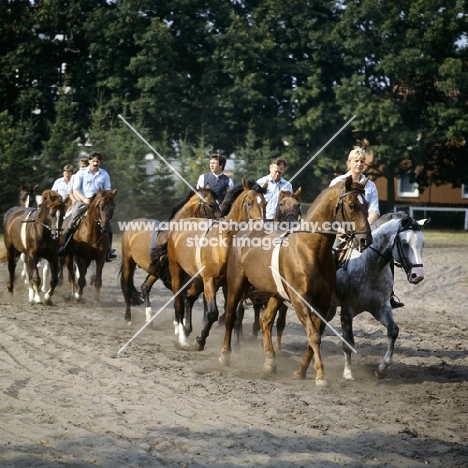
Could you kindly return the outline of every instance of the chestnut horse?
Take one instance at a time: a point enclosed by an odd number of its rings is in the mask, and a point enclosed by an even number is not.
[[[96,269],[94,281],[94,305],[98,304],[100,300],[100,291],[102,284],[102,272],[106,258],[110,243],[109,232],[110,226],[115,206],[115,197],[117,189],[112,190],[99,190],[91,199],[90,205],[84,215],[77,221],[78,225],[73,235],[71,246],[67,250],[67,254],[65,260],[68,272],[68,277],[72,295],[79,301],[82,299],[83,291],[86,284],[86,274],[92,260],[96,260]],[[74,263],[75,262],[79,272],[78,285],[77,289],[75,282],[75,274]],[[71,217],[65,220],[64,227],[66,232],[65,222],[67,224],[71,221]]]
[[[216,198],[216,194],[208,187],[197,192],[191,192],[173,208],[168,221],[161,223],[156,220],[143,218],[131,220],[128,224],[128,228],[123,232],[121,244],[122,252],[122,262],[119,272],[120,282],[126,305],[125,318],[127,324],[131,326],[131,306],[136,306],[145,303],[146,309],[146,322],[150,322],[152,318],[152,313],[149,293],[154,283],[161,278],[167,288],[171,289],[170,278],[161,274],[160,259],[154,257],[158,247],[168,242],[168,229],[167,225],[189,217],[200,218],[219,219],[220,211]],[[134,273],[137,265],[148,274],[141,288],[141,295],[134,286]]]
[[[286,302],[291,302],[299,320],[305,328],[308,342],[308,347],[295,374],[296,378],[305,379],[307,370],[313,357],[317,385],[326,384],[320,348],[322,334],[327,324],[320,317],[326,317],[335,288],[336,274],[332,253],[332,247],[339,226],[356,238],[363,248],[373,243],[367,216],[368,205],[364,197],[364,189],[367,179],[361,183],[354,183],[351,176],[342,183],[328,188],[321,192],[308,211],[306,219],[301,222],[305,229],[295,229],[285,233],[274,232],[269,234],[256,231],[241,233],[245,242],[237,242],[229,252],[227,267],[228,294],[225,324],[226,329],[221,351],[220,362],[224,365],[230,365],[232,331],[236,320],[236,310],[248,287],[249,283],[259,290],[273,294],[262,315],[262,327],[265,362],[263,371],[270,373],[276,372],[275,355],[272,340],[272,327],[278,309]],[[257,248],[259,244],[263,246],[271,245],[273,249]]]
[[[9,276],[7,287],[9,292],[13,292],[16,263],[20,254],[25,254],[27,259],[29,284],[29,303],[42,303],[39,289],[41,282],[38,270],[38,264],[41,257],[49,262],[51,271],[51,276],[49,288],[45,294],[45,303],[49,305],[53,304],[51,299],[58,282],[58,254],[59,240],[64,213],[64,204],[60,195],[53,190],[45,190],[42,195],[42,203],[38,208],[16,207],[11,208],[4,214],[4,241],[6,249],[6,260],[8,264]]]
[[[208,310],[207,321],[200,336],[196,338],[194,345],[196,350],[203,350],[212,325],[218,320],[219,313],[216,301],[216,291],[225,283],[226,275],[226,260],[233,238],[242,226],[246,226],[249,222],[263,224],[266,204],[264,196],[267,187],[267,183],[262,187],[257,184],[249,184],[242,178],[242,184],[236,185],[232,191],[228,192],[221,206],[222,215],[229,210],[224,219],[220,221],[212,221],[201,223],[196,219],[192,218],[185,220],[188,230],[170,231],[167,246],[167,252],[169,260],[169,268],[172,281],[172,292],[177,295],[174,300],[175,314],[175,325],[181,347],[185,348],[189,347],[187,339],[192,330],[192,307],[194,302],[203,291]],[[191,278],[194,280],[184,295],[176,294]]]
[[[254,321],[252,325],[252,336],[257,337],[260,330],[260,316],[261,312],[266,306],[271,295],[258,290],[249,285],[245,299],[239,305],[236,313],[237,317],[235,325],[236,343],[240,344],[240,338],[243,334],[242,325],[247,304],[251,303],[254,310]],[[294,223],[300,220],[301,214],[300,196],[301,192],[301,187],[294,192],[286,191],[280,191],[277,207],[274,220],[274,226],[282,230],[292,228]],[[280,319],[286,316],[287,309],[287,305],[283,304],[278,312],[277,328],[279,327],[285,329]],[[224,323],[224,315],[220,318],[220,322]]]

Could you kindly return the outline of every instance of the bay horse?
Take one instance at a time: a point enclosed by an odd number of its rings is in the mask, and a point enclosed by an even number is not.
[[[51,299],[58,282],[58,254],[59,240],[64,213],[64,204],[62,198],[56,191],[47,190],[42,193],[42,202],[38,208],[18,207],[11,208],[4,214],[4,241],[6,249],[6,260],[8,265],[9,277],[7,288],[9,292],[13,292],[16,263],[20,254],[26,254],[28,268],[29,288],[29,303],[42,303],[39,290],[41,279],[38,270],[38,264],[41,257],[49,262],[51,271],[51,277],[49,287],[44,296],[46,305],[52,305]]]
[[[345,229],[350,236],[354,236],[363,249],[372,243],[372,236],[367,217],[368,205],[364,197],[364,189],[368,179],[360,183],[353,182],[351,175],[345,181],[322,191],[308,210],[305,220],[301,220],[301,229],[294,229],[282,234],[278,232],[267,233],[258,231],[245,232],[239,235],[245,237],[244,242],[238,242],[230,250],[227,263],[227,272],[228,294],[225,325],[226,329],[219,360],[224,365],[229,365],[230,361],[232,332],[236,318],[236,310],[250,283],[256,289],[272,294],[262,316],[262,326],[264,353],[264,371],[268,373],[276,373],[275,354],[272,341],[272,327],[277,311],[285,302],[291,304],[306,332],[308,345],[299,368],[294,374],[296,378],[305,379],[307,370],[313,357],[317,385],[326,385],[320,347],[322,334],[327,324],[319,317],[325,317],[329,309],[332,295],[335,289],[336,273],[332,253],[332,248],[338,229]],[[259,244],[263,246],[270,245],[272,249],[258,248]]]
[[[161,278],[167,288],[171,290],[171,284],[167,268],[161,273],[161,261],[156,253],[158,247],[168,242],[168,224],[177,222],[181,219],[192,217],[196,218],[219,219],[220,211],[215,192],[210,189],[209,186],[196,192],[191,191],[173,208],[168,220],[162,223],[156,220],[141,218],[130,221],[122,236],[121,246],[122,252],[122,261],[119,271],[120,282],[126,305],[125,318],[127,324],[131,326],[131,306],[136,306],[145,303],[146,310],[146,322],[150,322],[152,318],[152,312],[150,300],[150,291],[155,282]],[[137,266],[141,268],[148,274],[141,287],[141,294],[136,290],[134,283],[134,273]]]
[[[97,305],[100,301],[100,291],[102,284],[102,272],[110,244],[109,231],[115,205],[115,197],[118,189],[112,190],[99,190],[91,199],[88,209],[77,222],[78,226],[73,234],[71,245],[67,252],[65,259],[72,296],[78,301],[82,300],[83,291],[86,284],[86,274],[92,260],[96,260],[96,268],[94,282],[94,304]],[[77,268],[79,275],[76,286],[74,262]],[[71,217],[65,220],[64,227],[66,233],[67,226],[71,221]],[[63,245],[65,235],[64,233],[62,241]]]
[[[333,298],[331,307],[328,315],[330,319],[336,314],[337,306],[341,306],[341,323],[343,336],[347,343],[354,347],[353,325],[353,318],[366,310],[387,329],[387,349],[375,372],[376,377],[380,379],[384,378],[392,361],[395,343],[399,333],[399,329],[394,319],[393,310],[390,304],[394,281],[390,266],[392,262],[404,269],[409,283],[418,285],[424,278],[424,271],[422,257],[424,242],[422,227],[428,223],[430,219],[425,219],[417,221],[404,212],[385,214],[372,225],[373,244],[361,253],[357,250],[353,249],[350,259],[337,269],[336,293]],[[351,350],[344,341],[342,347],[345,358],[343,377],[347,380],[354,380],[351,367]]]
[[[189,280],[193,278],[191,285],[185,289],[184,294],[177,294],[174,300],[175,316],[175,326],[179,339],[179,345],[183,348],[190,348],[187,339],[192,330],[192,305],[203,291],[207,307],[207,321],[200,335],[195,339],[194,348],[200,351],[204,349],[206,341],[212,326],[218,319],[219,315],[216,299],[216,292],[226,281],[226,260],[233,239],[242,227],[247,226],[249,222],[264,225],[266,202],[264,196],[267,187],[267,183],[262,187],[255,183],[249,183],[242,179],[242,183],[235,186],[226,196],[221,205],[221,215],[227,214],[222,220],[199,223],[197,219],[191,218],[185,220],[189,229],[174,231],[170,232],[166,246],[173,293],[176,294]]]

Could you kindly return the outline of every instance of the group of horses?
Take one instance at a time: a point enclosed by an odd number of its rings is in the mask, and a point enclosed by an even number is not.
[[[30,206],[36,187],[24,184],[20,186],[19,206],[12,207],[4,215],[3,225],[6,253],[2,260],[7,263],[9,276],[7,284],[8,291],[12,293],[14,289],[15,271],[18,259],[22,256],[25,260],[29,290],[29,300],[31,304],[44,303],[51,306],[54,292],[59,280],[60,262],[58,251],[65,241],[65,232],[71,219],[69,210],[71,203],[52,190],[45,190],[39,198],[38,207]],[[85,214],[79,219],[65,258],[71,294],[78,301],[82,300],[83,289],[86,283],[86,272],[92,261],[96,264],[93,283],[95,288],[94,303],[99,303],[102,283],[102,272],[109,246],[109,229],[115,205],[114,201],[116,190],[100,190],[93,197]],[[39,273],[40,262],[45,262],[42,280]],[[44,293],[44,302],[41,297],[40,284]],[[46,279],[50,275],[49,287],[46,284]]]
[[[147,323],[152,320],[150,290],[159,278],[174,295],[174,327],[179,347],[203,350],[213,324],[219,320],[217,293],[222,288],[225,294],[225,332],[219,360],[222,365],[230,365],[233,331],[240,338],[246,299],[254,303],[255,315],[253,334],[262,331],[264,354],[264,372],[276,372],[275,352],[281,349],[281,340],[288,308],[293,308],[306,333],[307,346],[295,376],[303,380],[313,359],[317,386],[326,384],[320,345],[325,328],[335,315],[339,305],[345,358],[344,379],[353,379],[351,368],[351,352],[354,346],[352,323],[354,317],[367,310],[387,328],[387,350],[376,370],[376,375],[383,379],[391,363],[398,330],[390,303],[393,285],[392,264],[403,267],[410,283],[417,284],[424,278],[422,255],[424,240],[421,229],[428,220],[416,221],[403,212],[385,214],[371,228],[367,219],[367,203],[364,197],[366,180],[356,184],[350,176],[342,183],[323,190],[302,218],[300,207],[300,189],[295,192],[281,192],[274,223],[265,223],[265,186],[243,180],[230,191],[220,207],[210,186],[189,194],[175,206],[167,222],[140,218],[131,221],[122,235],[122,261],[119,271],[120,282],[125,302],[125,320],[131,326],[131,307],[145,304]],[[69,217],[65,217],[65,204],[57,193],[44,191],[39,208],[13,207],[4,216],[5,247],[9,273],[8,290],[13,291],[15,263],[20,253],[27,254],[31,303],[40,301],[37,264],[41,258],[50,262],[51,280],[45,298],[49,304],[58,280],[59,261],[57,251],[63,240]],[[115,190],[98,192],[76,230],[65,260],[72,296],[81,299],[86,281],[86,272],[92,260],[96,260],[95,303],[99,302],[103,268],[109,244],[109,229],[114,207]],[[192,310],[194,303],[202,293],[205,306],[204,328],[191,346],[187,340],[192,331]],[[345,262],[336,263],[333,247],[337,234],[356,247]],[[133,281],[137,266],[147,273],[139,292]],[[277,316],[277,344],[273,346],[272,327]],[[78,286],[74,273],[74,262],[79,270]],[[189,229],[172,228],[182,221]],[[348,226],[346,231],[335,226]]]

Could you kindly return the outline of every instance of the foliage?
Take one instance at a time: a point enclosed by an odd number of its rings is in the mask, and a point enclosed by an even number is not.
[[[235,173],[254,177],[266,174],[271,157],[283,155],[288,161],[286,177],[294,177],[294,187],[302,186],[304,201],[311,201],[337,173],[343,173],[346,154],[357,140],[367,140],[375,162],[371,170],[377,176],[391,180],[407,169],[414,173],[421,188],[431,183],[460,185],[468,180],[468,166],[465,146],[468,97],[468,26],[465,1],[405,0],[295,0],[233,1],[171,0],[160,2],[145,0],[84,0],[76,3],[63,0],[32,1],[16,0],[0,3],[0,108],[2,119],[0,166],[11,170],[12,154],[21,155],[19,165],[39,154],[42,159],[37,171],[25,168],[25,173],[47,188],[64,162],[79,156],[78,141],[85,142],[85,135],[105,156],[113,184],[119,189],[118,198],[131,197],[115,211],[120,216],[163,214],[171,198],[183,197],[189,189],[185,183],[172,179],[167,166],[154,166],[155,173],[147,173],[147,147],[118,120],[119,113],[128,116],[150,141],[158,142],[189,183],[195,185],[198,175],[207,171],[210,151],[236,156]],[[356,114],[356,119],[309,164],[305,164],[346,121]],[[11,200],[17,180],[1,188]],[[147,204],[164,185],[163,201]],[[62,92],[66,85],[72,93]]]

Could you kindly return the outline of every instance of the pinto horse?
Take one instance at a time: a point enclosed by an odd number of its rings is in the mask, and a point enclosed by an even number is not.
[[[146,309],[146,322],[150,322],[152,318],[152,312],[149,294],[154,283],[161,278],[167,288],[171,289],[170,277],[161,273],[161,261],[156,254],[158,247],[167,242],[169,232],[167,226],[182,219],[191,217],[198,218],[219,219],[220,211],[216,198],[216,194],[208,187],[197,192],[191,192],[174,207],[167,222],[160,223],[160,221],[142,218],[132,220],[129,224],[130,229],[124,231],[121,242],[122,254],[122,261],[119,273],[120,282],[126,305],[125,318],[127,324],[131,326],[131,306],[136,306],[145,303]],[[134,273],[137,265],[148,274],[141,288],[141,295],[134,286]]]
[[[51,299],[58,282],[58,254],[59,240],[64,213],[64,204],[60,195],[53,190],[45,190],[42,195],[42,202],[39,208],[15,207],[9,209],[4,216],[4,241],[6,249],[6,260],[8,265],[9,277],[7,288],[9,292],[13,292],[16,263],[20,254],[26,254],[28,267],[29,287],[29,303],[42,303],[39,289],[41,282],[38,270],[38,264],[41,257],[49,262],[51,271],[51,276],[49,288],[45,294],[45,303],[49,305],[53,304]]]
[[[348,380],[354,380],[351,368],[351,350],[347,343],[354,347],[354,342],[352,322],[355,317],[365,311],[371,313],[374,318],[387,328],[387,349],[375,372],[376,377],[380,379],[384,378],[392,361],[394,346],[400,330],[394,320],[393,310],[390,304],[394,279],[389,265],[393,262],[403,268],[410,284],[419,284],[424,278],[424,273],[422,257],[424,242],[422,227],[430,221],[426,219],[416,221],[403,212],[385,214],[372,225],[373,244],[363,252],[353,250],[349,260],[338,268],[336,290],[329,313],[330,320],[336,314],[337,306],[341,306],[341,321],[343,337],[346,341],[342,346],[345,357],[345,363],[343,377]]]
[[[242,183],[235,186],[227,195],[221,206],[221,213],[229,212],[222,221],[208,221],[201,224],[198,219],[190,218],[185,221],[190,229],[170,232],[166,248],[169,260],[169,269],[172,281],[172,290],[175,295],[192,278],[192,284],[184,290],[185,295],[177,294],[174,301],[175,313],[175,325],[179,338],[179,345],[183,348],[189,348],[187,339],[192,330],[192,305],[203,291],[208,310],[207,321],[200,336],[196,338],[194,345],[196,350],[203,350],[212,325],[218,320],[219,315],[216,299],[216,291],[225,283],[226,275],[226,260],[234,236],[238,233],[241,226],[247,225],[249,221],[264,224],[266,202],[264,196],[267,187],[267,183],[262,187],[257,184],[249,184],[242,178]]]
[[[308,347],[295,374],[296,378],[305,379],[307,370],[313,357],[317,384],[323,386],[326,382],[320,348],[322,334],[326,325],[320,316],[325,317],[328,311],[335,288],[336,274],[332,253],[332,247],[339,225],[354,236],[363,248],[373,243],[367,216],[368,205],[364,197],[364,190],[367,179],[360,183],[353,182],[351,175],[344,182],[323,190],[309,209],[305,220],[301,220],[301,229],[294,229],[285,233],[275,232],[269,234],[256,231],[246,232],[239,235],[246,237],[245,242],[238,241],[230,250],[227,263],[228,294],[225,325],[226,329],[220,357],[221,364],[226,365],[230,363],[232,331],[236,320],[236,310],[250,284],[260,291],[272,293],[262,317],[262,327],[265,362],[264,371],[268,373],[276,373],[275,354],[272,341],[272,327],[278,309],[286,302],[290,302],[306,331]],[[272,249],[259,248],[255,245],[271,245]]]
[[[78,226],[73,234],[71,246],[67,251],[65,261],[68,272],[68,277],[71,290],[71,294],[76,300],[81,301],[84,288],[86,284],[86,274],[92,260],[96,260],[96,269],[94,281],[94,304],[97,305],[100,300],[100,291],[102,284],[102,272],[106,258],[110,243],[109,232],[112,218],[115,206],[115,197],[117,189],[112,190],[99,190],[92,198],[89,206],[86,212],[78,221]],[[76,287],[74,261],[79,271],[78,287]],[[70,222],[72,218],[66,218],[66,224]]]

